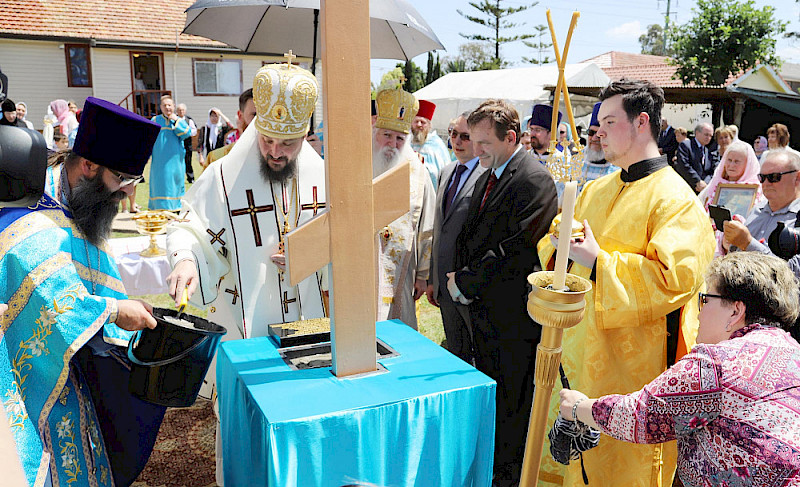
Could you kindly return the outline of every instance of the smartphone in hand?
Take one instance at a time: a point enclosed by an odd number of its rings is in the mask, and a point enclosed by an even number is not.
[[[730,210],[723,206],[709,205],[709,213],[710,217],[714,220],[717,230],[722,231],[725,221],[730,221],[732,218]]]

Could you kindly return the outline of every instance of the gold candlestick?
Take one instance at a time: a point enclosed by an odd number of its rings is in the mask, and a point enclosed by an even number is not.
[[[542,334],[537,350],[535,372],[535,389],[527,436],[520,487],[533,487],[537,484],[547,424],[547,419],[551,396],[557,376],[562,352],[562,345],[563,330],[575,326],[582,320],[585,307],[585,296],[593,287],[589,280],[570,274],[565,275],[567,290],[555,290],[548,287],[553,285],[554,271],[541,271],[528,275],[528,281],[532,287],[528,300],[527,310],[531,318],[542,325]]]

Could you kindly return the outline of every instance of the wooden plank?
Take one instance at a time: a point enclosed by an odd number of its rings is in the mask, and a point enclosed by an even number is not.
[[[296,286],[303,280],[327,264],[331,261],[330,246],[330,227],[328,210],[324,210],[316,217],[308,222],[286,234],[286,268],[291,286]]]
[[[373,180],[374,227],[377,232],[381,229],[410,211],[410,164],[406,161],[385,172]]]
[[[332,298],[331,328],[334,371],[337,378],[376,370],[376,336],[375,321],[377,314],[376,290],[377,286],[372,179],[372,151],[369,103],[370,97],[370,41],[369,0],[350,0],[346,1],[320,0],[321,54],[323,69],[323,104],[325,126],[327,197],[329,204]]]

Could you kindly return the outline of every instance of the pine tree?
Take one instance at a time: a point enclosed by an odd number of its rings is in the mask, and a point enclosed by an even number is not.
[[[524,24],[511,23],[507,18],[517,13],[522,12],[538,4],[538,2],[516,7],[501,7],[502,0],[481,0],[480,3],[473,1],[467,3],[479,11],[481,15],[468,15],[460,10],[456,11],[468,20],[491,30],[492,35],[472,34],[459,33],[462,37],[475,41],[492,43],[494,47],[494,60],[486,67],[493,66],[499,68],[507,64],[500,58],[500,45],[534,37],[532,34],[512,35],[504,35],[505,31]]]

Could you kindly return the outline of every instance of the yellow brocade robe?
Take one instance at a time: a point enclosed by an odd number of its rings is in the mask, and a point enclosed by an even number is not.
[[[596,261],[596,279],[587,297],[585,316],[582,322],[564,332],[562,362],[571,387],[594,398],[609,394],[627,394],[640,389],[666,369],[667,314],[681,308],[678,354],[682,355],[694,345],[697,334],[698,294],[704,281],[704,273],[713,257],[715,241],[708,217],[693,192],[671,167],[665,167],[637,181],[624,183],[619,171],[587,184],[576,202],[575,218],[579,221],[587,220],[601,249]],[[669,486],[676,467],[675,444],[641,445],[624,443],[603,434],[598,447],[582,454],[590,486]],[[546,437],[539,485],[583,486],[580,462],[575,460],[566,467],[554,461],[549,452],[549,443]],[[555,250],[548,234],[537,244],[541,262],[551,268]],[[574,263],[570,273],[589,279],[592,270]],[[553,425],[558,409],[558,394],[552,396],[548,424]]]

